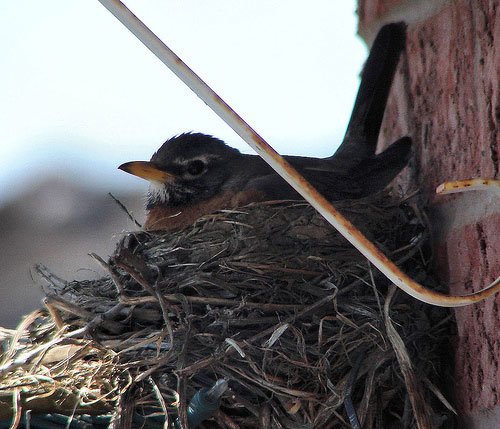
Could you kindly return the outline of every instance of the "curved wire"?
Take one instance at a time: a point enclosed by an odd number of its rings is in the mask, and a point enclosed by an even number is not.
[[[405,274],[382,252],[370,241],[308,182],[286,161],[225,102],[139,19],[119,0],[97,0],[121,22],[178,77],[249,145],[281,176],[360,252],[368,259],[390,280],[401,289],[415,298],[430,304],[446,307],[457,307],[472,304],[483,300],[500,291],[500,277],[483,290],[467,295],[448,295],[428,289]]]

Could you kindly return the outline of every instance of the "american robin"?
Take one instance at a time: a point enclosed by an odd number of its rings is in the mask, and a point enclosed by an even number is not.
[[[268,164],[257,155],[243,154],[214,137],[199,133],[185,133],[167,140],[152,157],[150,161],[135,161],[122,164],[119,168],[127,172],[150,181],[145,228],[149,230],[176,230],[190,225],[201,216],[223,209],[229,209],[259,201],[302,198]],[[291,156],[283,157],[330,201],[359,198],[383,190],[407,163],[411,148],[411,140],[407,136],[399,139],[380,154],[375,154],[378,136],[391,84],[400,54],[405,44],[405,24],[399,23],[384,26],[377,35],[363,70],[360,86],[344,141],[335,154],[328,158],[318,158]]]

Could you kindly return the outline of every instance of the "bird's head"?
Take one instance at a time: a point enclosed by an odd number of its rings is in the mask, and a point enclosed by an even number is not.
[[[147,180],[150,182],[147,205],[148,209],[159,206],[168,206],[173,207],[211,198],[219,192],[228,180],[232,170],[231,165],[233,160],[244,157],[239,151],[226,145],[223,141],[211,136],[199,133],[184,133],[167,140],[153,155],[150,161],[133,161],[122,164],[118,168],[126,172]]]

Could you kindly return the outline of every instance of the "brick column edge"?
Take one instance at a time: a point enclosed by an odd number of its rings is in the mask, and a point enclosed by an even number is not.
[[[407,49],[401,60],[392,90],[379,143],[382,148],[405,134],[414,139],[414,158],[409,168],[399,180],[399,185],[407,189],[419,188],[428,202],[429,214],[434,230],[436,269],[442,281],[449,285],[451,294],[468,293],[484,288],[500,274],[500,198],[487,192],[435,197],[435,187],[445,181],[478,177],[499,178],[500,136],[500,2],[496,0],[421,0],[417,2],[408,0],[358,0],[359,34],[370,44],[380,27],[386,22],[403,21],[408,23]],[[500,295],[476,305],[455,310],[458,331],[455,343],[455,388],[457,404],[465,428],[500,428]]]

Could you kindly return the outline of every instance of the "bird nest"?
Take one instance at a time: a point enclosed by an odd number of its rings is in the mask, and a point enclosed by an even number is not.
[[[186,415],[188,402],[195,392],[224,378],[230,387],[223,396],[218,411],[200,426],[206,428],[348,428],[405,427],[453,427],[452,408],[440,391],[449,371],[448,341],[453,324],[448,310],[421,303],[403,293],[397,293],[382,275],[306,203],[302,202],[259,203],[236,210],[222,211],[199,220],[193,226],[179,233],[130,233],[123,238],[108,261],[92,255],[110,274],[96,281],[63,281],[41,266],[36,267],[46,283],[46,308],[27,317],[16,331],[3,330],[4,346],[0,371],[0,410],[0,417],[21,416],[22,411],[113,415],[115,426],[127,427],[148,416],[161,427],[166,419],[179,428]],[[408,274],[427,285],[435,285],[429,275],[428,230],[416,205],[382,194],[365,199],[337,204],[340,210]]]

